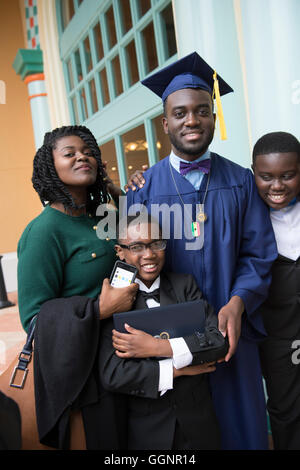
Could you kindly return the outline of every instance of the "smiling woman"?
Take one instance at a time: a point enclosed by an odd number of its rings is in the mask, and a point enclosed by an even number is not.
[[[58,140],[53,150],[54,165],[59,178],[65,185],[78,207],[86,206],[87,193],[86,188],[94,184],[97,178],[98,162],[92,151],[80,137],[76,136],[66,136]],[[59,203],[53,203],[51,207],[59,208]]]
[[[34,188],[39,195],[43,205],[50,204],[55,204],[57,209],[64,211],[80,210],[81,214],[90,211],[94,213],[98,205],[109,201],[109,197],[104,179],[106,175],[101,159],[101,152],[94,137],[88,129],[82,126],[68,126],[53,130],[45,135],[43,146],[37,152],[34,159],[34,168],[32,180]],[[81,194],[79,198],[85,201],[78,201],[86,206],[79,208],[77,202],[78,190]],[[118,195],[118,189],[113,186],[111,190]],[[84,170],[85,165],[90,168]],[[76,170],[83,167],[80,172]]]
[[[35,369],[35,392],[37,399],[37,419],[40,441],[47,446],[69,449],[68,427],[74,412],[85,414],[85,442],[81,441],[81,448],[119,448],[120,444],[117,418],[114,414],[116,402],[109,394],[102,394],[101,385],[94,377],[92,371],[97,349],[100,320],[108,317],[115,312],[130,309],[137,287],[133,285],[114,291],[108,280],[115,261],[114,242],[105,236],[98,238],[98,223],[101,218],[96,215],[97,207],[108,202],[111,196],[118,196],[122,191],[108,180],[102,163],[100,150],[92,133],[84,126],[69,126],[56,129],[46,134],[43,145],[35,154],[32,182],[45,208],[40,215],[30,222],[24,231],[18,245],[18,288],[20,319],[26,331],[32,318],[36,316],[34,359]],[[111,423],[106,428],[105,437],[95,438],[101,434],[97,427],[104,422]],[[66,371],[65,364],[73,364],[74,350],[78,356],[78,361]],[[85,403],[93,403],[92,422],[89,407],[85,408]],[[32,427],[37,426],[32,416]],[[57,356],[63,357],[61,365]],[[43,366],[44,353],[47,358]]]

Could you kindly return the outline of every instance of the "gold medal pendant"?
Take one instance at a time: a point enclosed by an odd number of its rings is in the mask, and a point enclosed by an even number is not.
[[[200,211],[197,215],[197,220],[198,218],[199,222],[205,222],[207,219],[207,215],[202,211]]]
[[[196,203],[195,211],[193,215],[194,209],[192,205],[192,213],[186,211],[186,206],[190,206],[190,204],[185,204],[178,189],[174,175],[170,159],[169,160],[169,167],[171,176],[178,196],[180,200],[184,210],[184,226],[186,214],[191,222],[190,223],[192,239],[194,238],[193,242],[186,242],[186,250],[201,250],[204,245],[204,232],[205,222],[207,221],[208,217],[204,211],[204,207],[208,190],[210,179],[211,172],[209,172],[208,176],[204,195],[202,203]],[[185,234],[186,237],[186,231]]]

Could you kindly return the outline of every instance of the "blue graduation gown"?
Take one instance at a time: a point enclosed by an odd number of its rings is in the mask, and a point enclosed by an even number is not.
[[[213,398],[222,433],[222,448],[227,449],[268,449],[265,400],[257,346],[257,341],[265,335],[262,319],[256,310],[266,298],[271,279],[270,269],[273,262],[277,257],[276,243],[267,207],[259,197],[251,171],[240,166],[216,154],[211,153],[211,175],[205,203],[205,212],[208,218],[204,226],[204,247],[196,250],[187,249],[187,243],[191,243],[191,239],[178,237],[178,218],[170,222],[170,237],[166,253],[166,270],[193,274],[205,298],[214,306],[216,313],[226,304],[233,295],[239,295],[244,301],[245,309],[242,319],[242,331],[237,350],[235,354],[228,363],[217,364],[217,371],[209,375]],[[156,204],[179,205],[191,203],[193,210],[192,218],[196,220],[196,204],[202,203],[207,183],[207,174],[203,179],[200,190],[196,191],[192,185],[173,168],[173,179],[170,171],[169,156],[147,170],[144,176],[146,181],[144,188],[127,192],[127,209],[133,204],[142,203],[151,213],[151,205]],[[180,200],[177,189],[181,196]]]

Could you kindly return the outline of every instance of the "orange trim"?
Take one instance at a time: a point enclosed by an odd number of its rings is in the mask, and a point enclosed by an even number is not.
[[[47,96],[47,93],[38,93],[40,94],[35,94],[28,97],[28,100],[30,100],[34,98],[45,96]]]
[[[33,74],[28,76],[24,79],[24,83],[27,84],[33,81],[41,81],[45,79],[45,75],[42,73],[38,74]]]

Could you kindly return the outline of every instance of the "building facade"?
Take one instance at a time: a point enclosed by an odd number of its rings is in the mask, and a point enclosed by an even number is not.
[[[169,154],[169,142],[163,132],[161,124],[162,102],[139,82],[149,74],[195,50],[233,87],[235,93],[224,96],[223,105],[228,138],[221,142],[217,128],[211,149],[244,166],[251,166],[251,151],[256,140],[266,132],[281,130],[293,133],[299,138],[300,120],[300,65],[298,47],[300,40],[298,21],[300,14],[300,0],[182,0],[19,0],[18,5],[23,21],[25,46],[17,51],[11,65],[27,86],[35,149],[41,144],[44,133],[52,128],[73,123],[86,125],[95,134],[110,176],[117,184],[124,185],[129,175],[144,164],[152,165]],[[8,233],[13,245],[9,251],[14,252],[19,234]]]

